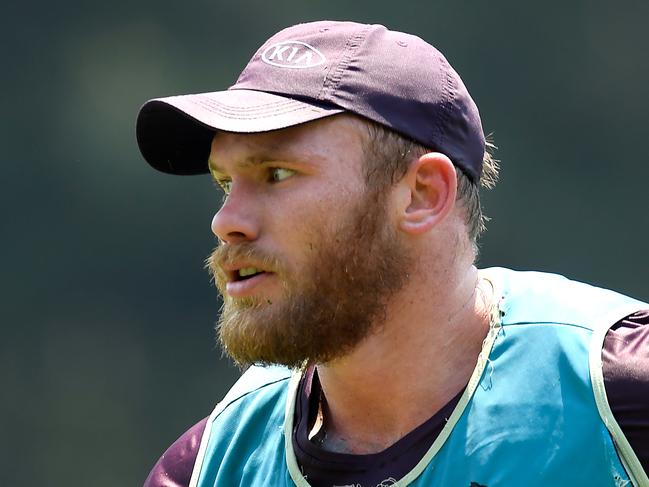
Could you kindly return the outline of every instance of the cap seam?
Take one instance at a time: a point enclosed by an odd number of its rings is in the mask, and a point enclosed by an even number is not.
[[[358,48],[364,40],[371,25],[367,25],[358,32],[349,36],[343,49],[344,54],[334,70],[329,71],[331,74],[326,77],[320,92],[318,95],[318,99],[325,100],[332,102],[332,98],[331,93],[336,91],[342,79],[342,77],[352,59],[352,56],[356,48]]]
[[[442,86],[441,120],[437,124],[438,132],[440,139],[438,145],[442,146],[446,145],[447,135],[445,128],[449,119],[449,115],[451,106],[451,87],[452,79],[450,71],[450,67],[443,56],[440,56],[440,62],[445,66],[444,73],[444,82]],[[453,161],[455,165],[458,161]]]

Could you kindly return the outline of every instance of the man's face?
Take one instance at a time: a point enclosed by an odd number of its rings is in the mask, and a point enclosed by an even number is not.
[[[209,162],[213,175],[229,193],[221,209],[214,217],[212,228],[221,243],[209,258],[209,266],[225,302],[217,326],[220,341],[225,351],[239,364],[275,363],[296,367],[304,362],[323,363],[345,355],[380,325],[387,299],[404,285],[410,263],[394,225],[388,217],[386,192],[371,192],[366,189],[362,170],[364,128],[358,118],[338,116],[279,131],[249,135],[219,133],[215,137]]]

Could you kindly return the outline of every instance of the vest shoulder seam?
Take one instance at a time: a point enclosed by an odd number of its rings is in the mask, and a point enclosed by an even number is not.
[[[267,382],[256,387],[250,390],[243,392],[230,400],[225,404],[222,404],[227,400],[227,395],[216,405],[215,410],[221,405],[223,405],[217,415],[209,419],[213,420],[219,415],[226,409],[230,406],[246,397],[267,387],[271,386],[280,382],[284,382],[289,380],[291,376],[289,376]]]
[[[589,331],[593,331],[593,327],[585,324],[575,323],[570,322],[550,321],[518,321],[520,322],[502,323],[502,327],[514,326],[537,325],[547,325],[566,326],[580,328]]]
[[[194,463],[194,466],[188,487],[197,487],[205,458],[210,437],[211,437],[213,424],[217,417],[230,406],[244,398],[267,387],[290,379],[291,375],[284,377],[271,379],[249,390],[243,390],[242,392],[233,394],[233,398],[228,398],[228,396],[236,386],[238,382],[230,390],[221,401],[217,403],[209,417],[202,435],[198,453]],[[249,368],[239,380],[242,380],[244,375],[250,371]]]

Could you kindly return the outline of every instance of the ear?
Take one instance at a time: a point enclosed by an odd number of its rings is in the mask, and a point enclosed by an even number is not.
[[[401,182],[402,186],[400,193],[402,195],[399,216],[399,226],[402,231],[414,235],[418,235],[428,232],[444,219],[454,207],[457,191],[457,176],[455,167],[449,158],[444,154],[433,152],[425,154],[412,164]]]

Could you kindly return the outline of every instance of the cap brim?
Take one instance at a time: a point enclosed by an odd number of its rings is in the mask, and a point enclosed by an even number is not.
[[[225,91],[168,97],[150,100],[143,105],[138,115],[136,126],[136,136],[141,153],[147,162],[160,171],[175,174],[199,174],[208,172],[208,160],[212,140],[216,130],[241,133],[251,133],[271,131],[296,125],[344,112],[337,106],[302,101],[264,92],[239,89]]]

